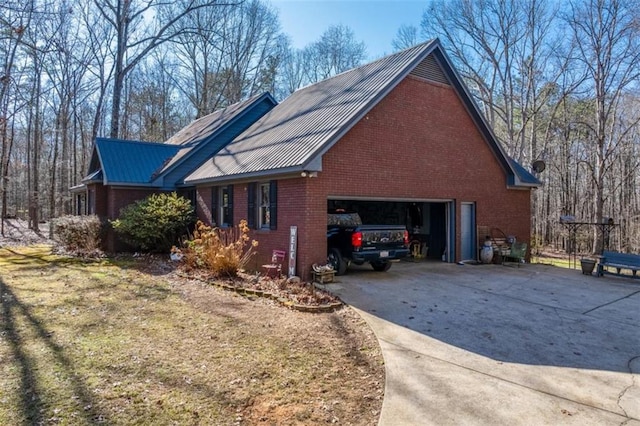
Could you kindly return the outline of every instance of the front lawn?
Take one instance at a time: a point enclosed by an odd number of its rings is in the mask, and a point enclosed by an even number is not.
[[[214,425],[254,424],[308,424],[329,423],[369,425],[377,423],[384,385],[382,358],[377,342],[360,318],[347,308],[332,313],[315,314],[292,311],[264,298],[250,299],[176,276],[169,266],[144,260],[131,259],[88,262],[52,255],[49,245],[0,249],[0,425],[39,424],[191,424]]]

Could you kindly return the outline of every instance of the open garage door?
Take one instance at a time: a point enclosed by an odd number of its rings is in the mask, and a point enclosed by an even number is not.
[[[327,209],[342,209],[359,213],[364,224],[379,225],[405,225],[410,234],[410,240],[420,240],[420,253],[426,259],[452,261],[451,253],[455,252],[451,236],[451,230],[455,229],[451,221],[454,202],[446,200],[404,200],[370,199],[355,197],[330,197],[328,201]]]

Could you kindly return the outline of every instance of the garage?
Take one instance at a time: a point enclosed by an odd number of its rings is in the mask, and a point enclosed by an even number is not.
[[[454,228],[453,201],[443,200],[423,200],[417,199],[405,200],[374,199],[350,196],[328,198],[327,207],[329,211],[339,209],[358,213],[364,224],[373,225],[404,225],[409,232],[412,245],[412,254],[417,258],[428,260],[449,261],[455,252],[455,238],[450,234]]]

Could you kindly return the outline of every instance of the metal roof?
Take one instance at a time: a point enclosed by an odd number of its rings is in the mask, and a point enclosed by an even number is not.
[[[241,102],[194,121],[163,144],[131,141],[96,139],[96,150],[100,159],[99,163],[92,158],[91,174],[102,167],[105,184],[128,183],[133,184],[154,185],[180,168],[195,168],[183,182],[188,185],[201,183],[281,175],[301,171],[321,171],[321,156],[360,120],[407,76],[414,71],[445,84],[452,84],[506,173],[508,186],[532,188],[541,184],[537,179],[505,153],[437,39],[394,54],[298,90],[278,105],[268,93]],[[238,133],[234,133],[232,141],[215,139],[233,123]],[[264,100],[270,104],[253,115],[248,113]],[[213,140],[218,141],[214,149],[203,150]],[[165,186],[177,183],[163,182]]]
[[[102,182],[104,178],[102,171],[102,169],[98,169],[88,175],[84,178],[83,178],[81,182],[83,183],[94,182]]]
[[[243,175],[271,171],[297,170],[307,168],[312,169],[315,158],[323,153],[331,146],[388,93],[418,64],[424,59],[438,43],[431,41],[397,53],[298,90],[260,119],[212,158],[185,179],[186,183],[210,180],[222,177]]]
[[[105,184],[120,184],[149,183],[154,173],[173,157],[180,150],[180,146],[167,144],[114,139],[96,138],[95,145],[99,156]]]
[[[514,170],[515,174],[514,178],[516,178],[513,183],[517,186],[537,187],[542,185],[541,181],[523,167],[522,165],[512,158],[508,158]]]
[[[96,138],[89,174],[83,179],[84,183],[100,181],[105,184],[142,185],[158,186],[158,178],[183,163],[202,146],[209,143],[226,128],[254,106],[265,100],[272,105],[276,103],[269,93],[265,93],[237,103],[195,120],[164,143],[159,143],[103,138]]]
[[[179,145],[184,148],[177,153],[157,174],[161,174],[177,163],[195,147],[199,145],[202,141],[214,135],[221,127],[230,122],[244,111],[250,105],[266,96],[271,96],[267,94],[260,94],[243,101],[234,104],[195,120],[178,132],[165,142],[166,144]]]
[[[507,175],[507,184],[516,187],[540,187],[540,182],[520,165],[508,157],[441,46],[439,40],[435,39],[298,90],[256,122],[185,179],[189,184],[278,175],[305,170],[310,171],[321,171],[321,156],[409,74],[414,73],[439,82],[453,86]]]

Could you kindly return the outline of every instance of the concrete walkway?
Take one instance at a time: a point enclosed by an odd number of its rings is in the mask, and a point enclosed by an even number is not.
[[[386,273],[377,273],[364,266],[355,268],[328,288],[357,310],[372,328],[380,342],[386,366],[386,386],[379,425],[559,425],[640,425],[640,280],[620,277],[588,277],[577,271],[542,265],[524,265],[520,268],[497,265],[463,265],[401,262]]]

